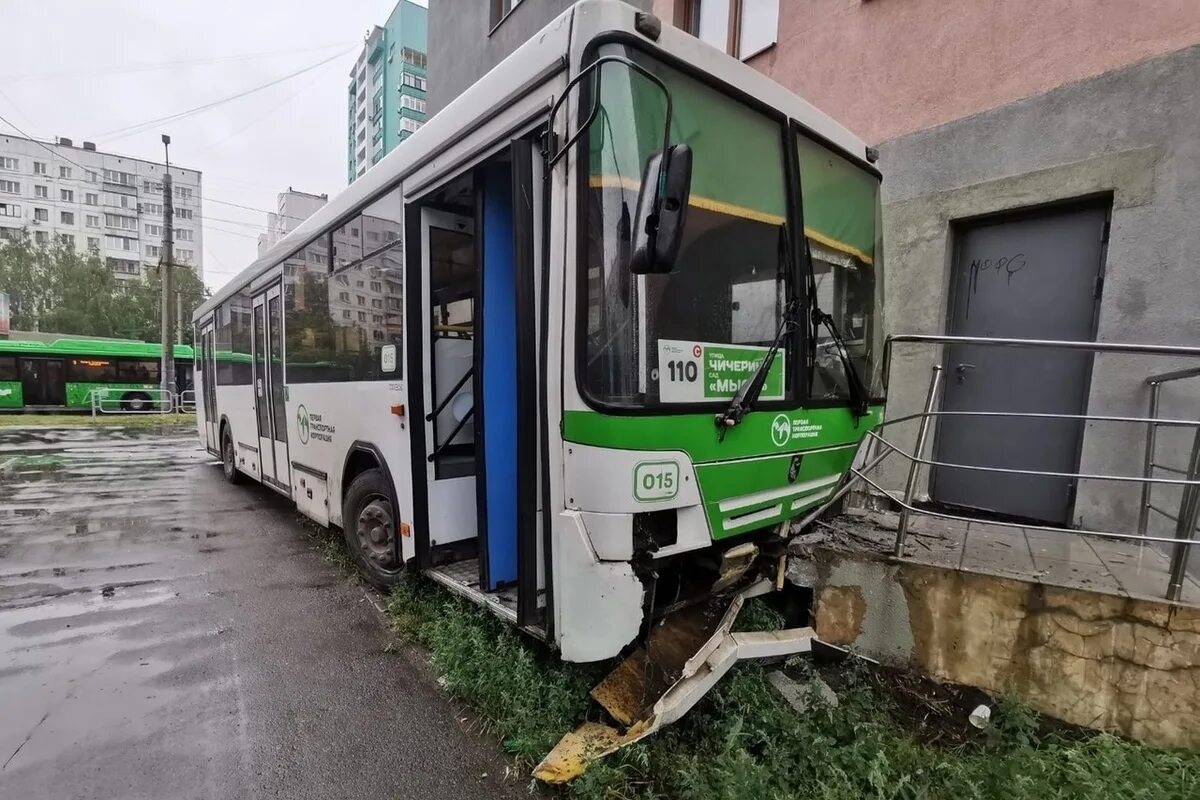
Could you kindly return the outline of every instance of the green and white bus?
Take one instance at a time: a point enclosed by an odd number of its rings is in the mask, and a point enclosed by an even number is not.
[[[212,297],[194,314],[200,439],[233,481],[260,480],[322,525],[339,526],[364,576],[386,586],[407,570],[422,573],[554,646],[565,660],[586,662],[616,656],[646,633],[653,618],[722,591],[774,587],[783,569],[790,523],[828,498],[842,481],[861,441],[883,415],[879,174],[867,145],[836,122],[747,65],[623,3],[589,0],[572,6]],[[248,366],[227,356],[250,353]]]
[[[0,411],[86,410],[91,408],[91,394],[98,389],[108,390],[105,408],[140,411],[152,408],[159,395],[161,344],[135,341],[61,338],[50,342],[26,340],[0,340]],[[192,383],[193,351],[189,345],[176,345],[175,350],[177,391],[189,389]]]

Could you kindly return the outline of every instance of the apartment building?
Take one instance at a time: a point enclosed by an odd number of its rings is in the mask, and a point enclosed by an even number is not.
[[[348,97],[347,178],[351,183],[420,127],[427,117],[427,8],[412,0],[399,0],[385,24],[374,26],[366,36],[363,49],[351,70]]]
[[[1200,191],[1200,7],[1192,0],[1061,2],[1022,0],[949,4],[941,0],[816,0],[646,0],[634,4],[761,71],[838,120],[878,149],[883,178],[883,290],[886,332],[1086,341],[1200,345],[1198,318],[1200,229],[1190,223]],[[1009,410],[1138,417],[1147,413],[1148,375],[1193,364],[1160,359],[1025,351],[1011,363],[987,353],[908,348],[897,351],[889,385],[888,414],[893,418],[922,410],[932,364],[947,360],[943,407],[970,412]],[[1137,425],[1072,421],[964,425],[944,417],[932,433],[934,460],[1055,472],[1139,475],[1146,432]],[[987,479],[957,481],[936,469],[931,480],[923,470],[917,496],[947,506],[1099,530],[1136,527],[1140,489],[1133,483],[1063,478],[1034,493],[1023,477],[976,473]],[[465,0],[433,5],[429,22],[431,70],[430,110],[435,112],[571,4],[566,0]],[[1161,415],[1194,420],[1200,413],[1200,380],[1164,386]],[[1191,431],[1174,429],[1158,436],[1156,461],[1179,468],[1187,464]],[[888,489],[903,489],[908,467],[899,460],[883,478]],[[1156,506],[1178,507],[1178,486],[1155,488]],[[1173,536],[1173,521],[1154,516],[1149,531]],[[897,444],[911,446],[916,426],[897,431]]]
[[[82,142],[78,146],[68,137],[46,142],[9,135],[0,136],[0,240],[12,237],[20,228],[26,228],[38,243],[64,242],[81,253],[96,251],[116,276],[135,280],[160,261],[163,235],[162,178],[165,168],[161,163],[98,151],[92,142]],[[175,243],[175,263],[191,267],[203,279],[202,180],[200,171],[172,166]]]
[[[277,195],[277,211],[268,214],[267,230],[258,236],[258,255],[262,255],[305,220],[325,204],[328,200],[328,194],[313,194],[297,191],[290,187]]]

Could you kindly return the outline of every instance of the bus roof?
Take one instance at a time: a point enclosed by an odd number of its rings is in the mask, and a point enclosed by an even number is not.
[[[54,355],[69,356],[73,355],[94,356],[156,358],[161,358],[162,350],[161,344],[136,341],[61,338],[50,342],[23,340],[0,340],[0,354],[17,355]],[[188,345],[175,345],[174,354],[177,359],[193,359],[193,348]]]
[[[193,321],[200,321],[231,296],[239,292],[338,221],[460,141],[462,135],[478,120],[486,119],[513,101],[513,92],[525,87],[532,91],[569,66],[569,59],[602,33],[617,32],[636,38],[645,38],[634,28],[638,10],[626,3],[609,0],[582,0],[571,6],[441,110],[367,172],[224,285],[193,313]],[[696,65],[713,76],[778,109],[864,165],[867,145],[827,115],[753,68],[670,25],[664,25],[659,40],[651,44]]]

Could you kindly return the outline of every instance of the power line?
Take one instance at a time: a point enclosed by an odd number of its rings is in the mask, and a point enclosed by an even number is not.
[[[107,70],[90,70],[82,72],[63,72],[32,74],[0,75],[0,79],[12,83],[23,81],[35,81],[74,78],[85,76],[99,76],[125,74],[152,71],[173,67],[204,66],[273,56],[288,55],[331,49],[337,47],[353,47],[357,43],[338,43],[310,47],[220,56],[131,65]]]
[[[315,69],[341,57],[350,52],[348,49],[298,70],[268,82],[193,108],[108,132],[98,137],[108,142],[113,142],[136,134],[165,122],[177,121],[260,91]]]

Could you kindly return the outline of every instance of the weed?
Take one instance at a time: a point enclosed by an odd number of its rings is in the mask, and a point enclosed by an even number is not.
[[[1013,798],[1172,800],[1200,797],[1200,756],[1145,747],[1102,734],[1070,741],[1052,733],[1042,734],[1037,713],[1013,699],[1001,698],[991,732],[970,745],[949,750],[920,743],[898,724],[894,704],[865,664],[849,661],[840,680],[837,707],[822,702],[818,691],[806,714],[798,714],[774,693],[761,666],[749,663],[736,669],[680,723],[595,764],[564,790],[569,796],[591,800],[639,800],[721,798],[736,800],[781,800],[785,798],[923,800],[1006,800]],[[450,596],[426,579],[409,578],[393,591],[388,606],[398,632],[428,648],[432,663],[449,692],[473,707],[524,770],[541,758],[564,733],[588,718],[600,718],[587,693],[610,665],[570,666],[478,608]],[[761,629],[779,621],[763,603],[748,603],[737,623],[740,629]],[[816,680],[815,671],[803,665],[801,680]]]
[[[109,427],[174,430],[181,428],[196,429],[196,414],[145,414],[103,415],[94,417],[88,414],[44,414],[2,413],[0,417],[0,427],[24,428],[41,427]]]

